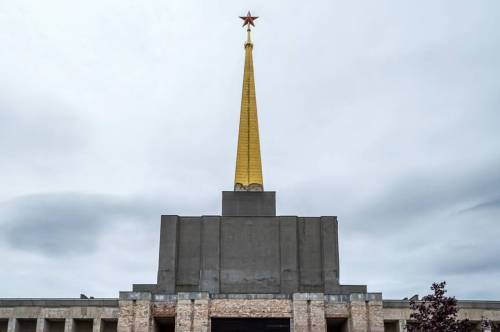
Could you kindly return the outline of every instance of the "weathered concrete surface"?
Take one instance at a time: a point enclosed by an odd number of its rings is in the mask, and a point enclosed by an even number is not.
[[[222,194],[222,216],[276,216],[276,205],[275,192],[271,191],[258,192],[242,191],[224,191]]]
[[[0,321],[8,321],[7,328],[7,332],[74,332],[74,320],[80,320],[89,321],[92,327],[91,332],[101,332],[101,328],[102,320],[113,321],[117,321],[119,316],[118,300],[114,299],[91,299],[87,300],[75,299],[2,299],[0,302]]]
[[[281,281],[280,272],[280,225],[277,217],[223,217],[221,221],[220,246],[220,289],[222,293],[279,293]]]
[[[95,299],[79,299],[51,298],[38,299],[22,298],[18,299],[14,298],[10,298],[6,299],[0,299],[0,307],[68,307],[118,307],[118,299],[113,298]]]
[[[325,295],[325,318],[349,318],[349,295]]]
[[[134,284],[134,291],[148,291],[154,293],[198,292],[221,293],[274,293],[291,294],[299,292],[319,292],[327,294],[348,294],[354,292],[366,292],[366,286],[345,286],[339,284],[338,226],[336,217],[316,217],[306,218],[291,216],[210,216],[194,217],[162,216],[160,242],[160,253],[157,285]],[[260,194],[251,192],[247,194]]]
[[[119,307],[48,307],[39,307],[33,306],[27,307],[17,306],[15,307],[0,307],[0,318],[9,318],[13,317],[21,319],[35,319],[39,318],[52,319],[64,319],[68,318],[79,319],[92,319],[96,318],[117,319],[119,314]]]

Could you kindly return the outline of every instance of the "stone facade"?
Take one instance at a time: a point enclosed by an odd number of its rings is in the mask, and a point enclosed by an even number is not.
[[[171,331],[194,332],[211,332],[211,319],[246,318],[281,318],[290,319],[290,331],[319,332],[332,331],[347,332],[402,332],[411,312],[408,301],[382,300],[381,293],[374,293],[343,295],[325,295],[321,293],[295,293],[292,297],[282,294],[226,294],[212,295],[205,293],[156,294],[133,292],[120,292],[120,299],[92,300],[0,300],[0,332],[164,332]],[[500,324],[500,302],[492,301],[459,301],[460,310],[459,316],[477,323],[483,319]],[[172,324],[167,326],[161,322],[168,318]],[[485,331],[495,332],[499,329],[491,328]],[[475,326],[475,331],[480,331],[479,326]]]

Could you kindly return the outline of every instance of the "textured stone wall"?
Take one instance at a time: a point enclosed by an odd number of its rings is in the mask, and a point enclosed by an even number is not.
[[[291,306],[291,300],[275,299],[213,299],[210,304],[210,317],[218,317],[222,318],[226,317],[255,318],[284,318],[291,317],[292,313]]]
[[[134,326],[134,308],[133,301],[120,301],[120,310],[117,328],[118,332],[133,332]]]
[[[328,303],[325,303],[325,317],[330,318],[348,318],[349,316],[349,307],[348,303],[336,303],[332,304]]]
[[[294,331],[315,332],[325,332],[326,330],[325,310],[324,295],[321,293],[299,293],[293,295],[293,325]]]
[[[176,313],[176,323],[175,330],[179,332],[209,332],[209,300],[208,293],[179,293],[178,295]]]
[[[176,303],[153,303],[152,308],[152,316],[155,317],[175,317],[176,315]]]
[[[368,322],[367,309],[364,294],[351,294],[350,297],[349,309],[350,313],[349,322],[350,332],[364,332],[368,331]]]
[[[120,300],[120,311],[117,328],[118,332],[150,332],[151,322],[151,300],[147,299],[140,300]]]
[[[384,332],[384,324],[383,309],[382,294],[375,293],[373,294],[366,294],[367,317],[368,319],[368,332]]]

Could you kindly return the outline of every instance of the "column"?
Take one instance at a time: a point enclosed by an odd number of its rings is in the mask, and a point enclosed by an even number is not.
[[[405,332],[406,330],[406,325],[407,321],[405,320],[399,320],[398,323],[398,332]]]
[[[178,216],[170,216],[162,215],[161,218],[160,243],[159,254],[159,263],[157,280],[159,290],[164,293],[175,293],[176,277],[176,260],[177,254]]]
[[[324,294],[320,293],[295,293],[293,296],[293,331],[314,332],[326,332],[326,325],[324,301]]]
[[[368,319],[368,332],[384,332],[383,306],[382,297],[382,293],[366,293],[366,299]]]
[[[151,310],[151,300],[137,300],[135,303],[135,311],[134,332],[150,332]]]
[[[18,328],[17,327],[17,323],[18,323],[16,318],[9,318],[7,332],[17,332]]]
[[[367,306],[365,302],[365,294],[359,293],[351,293],[350,296],[350,305],[349,332],[368,332],[368,323]]]
[[[175,332],[209,332],[209,297],[208,293],[178,293],[177,297],[176,318]]]
[[[94,318],[93,321],[93,331],[91,332],[101,332],[102,328],[101,329],[101,324],[102,320],[99,318]]]
[[[491,322],[487,320],[481,323],[481,331],[484,332],[492,332]]]
[[[119,304],[120,310],[117,329],[117,332],[150,332],[151,328],[151,293],[143,292],[120,292],[120,297]],[[97,332],[94,329],[93,332]]]
[[[117,324],[117,332],[133,332],[134,310],[134,305],[132,300],[119,300],[119,316]]]
[[[36,331],[37,332],[45,332],[46,328],[46,322],[45,318],[37,318]]]
[[[74,322],[72,318],[66,318],[65,321],[64,332],[73,332],[74,328]]]

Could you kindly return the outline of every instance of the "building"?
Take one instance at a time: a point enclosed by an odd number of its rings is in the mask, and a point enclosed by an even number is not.
[[[222,214],[217,216],[186,217],[173,215],[161,216],[159,264],[157,284],[134,284],[131,291],[122,291],[116,299],[0,299],[0,332],[85,332],[250,331],[339,331],[362,332],[402,331],[410,315],[409,300],[384,300],[381,293],[368,293],[366,285],[340,285],[339,277],[338,222],[335,216],[308,217],[288,216],[276,216],[276,192],[264,191],[262,171],[253,66],[253,45],[250,28],[256,18],[249,14],[243,18],[248,31],[245,45],[245,59],[234,191],[222,192]],[[460,301],[460,315],[477,322],[483,319],[500,322],[500,301]]]

